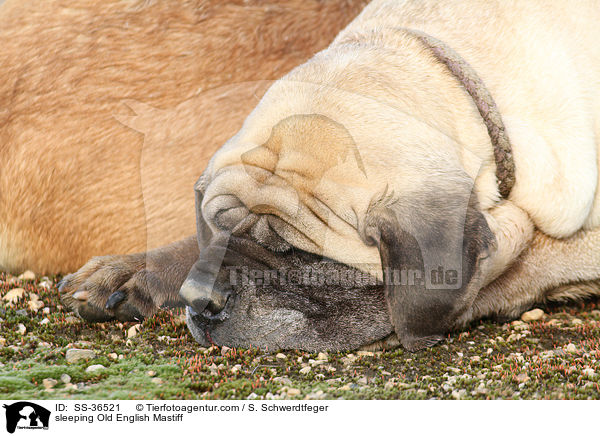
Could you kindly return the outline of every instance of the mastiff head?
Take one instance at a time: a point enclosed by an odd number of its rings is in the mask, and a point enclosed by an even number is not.
[[[495,239],[479,207],[476,179],[493,174],[466,162],[464,145],[451,130],[451,113],[436,88],[418,83],[425,80],[419,71],[399,72],[389,68],[373,52],[357,53],[357,47],[340,48],[333,54],[326,51],[273,85],[241,129],[215,156],[196,186],[198,238],[202,254],[179,292],[188,305],[188,323],[198,342],[232,346],[342,350],[358,348],[395,334],[404,347],[413,351],[438,342],[470,308],[484,280],[486,266],[494,253]]]

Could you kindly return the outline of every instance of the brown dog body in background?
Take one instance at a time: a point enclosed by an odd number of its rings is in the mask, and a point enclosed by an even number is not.
[[[359,13],[366,1],[354,0],[295,0],[286,2],[201,0],[180,2],[119,1],[72,1],[69,5],[53,0],[41,2],[10,0],[0,7],[0,212],[0,270],[16,273],[28,268],[43,274],[74,271],[94,255],[146,251],[195,233],[194,184],[211,155],[237,131],[268,85],[327,45],[344,26]]]

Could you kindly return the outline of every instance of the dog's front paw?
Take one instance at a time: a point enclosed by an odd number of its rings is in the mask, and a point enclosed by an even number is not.
[[[153,314],[158,310],[151,293],[153,273],[145,269],[146,261],[144,254],[136,254],[121,256],[105,256],[92,258],[77,272],[64,277],[59,284],[59,292],[64,303],[83,319],[92,322],[102,322],[117,319],[121,321],[127,321],[140,320]]]

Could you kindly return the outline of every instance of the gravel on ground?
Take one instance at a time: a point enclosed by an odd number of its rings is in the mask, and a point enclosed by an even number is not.
[[[163,311],[139,324],[112,322],[89,325],[62,306],[56,286],[59,277],[37,277],[28,273],[18,278],[0,272],[0,398],[9,399],[393,399],[600,399],[600,311],[596,300],[566,306],[540,307],[524,315],[522,319],[505,324],[483,321],[474,324],[464,331],[453,333],[440,345],[417,353],[410,353],[400,349],[338,353],[309,353],[296,350],[264,350],[221,347],[201,348],[188,333],[181,311]]]

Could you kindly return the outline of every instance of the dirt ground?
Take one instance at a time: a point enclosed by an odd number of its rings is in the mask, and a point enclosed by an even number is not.
[[[547,308],[541,319],[529,322],[517,321],[502,325],[489,322],[477,322],[467,330],[450,335],[444,343],[422,352],[411,353],[398,349],[377,352],[327,353],[308,353],[292,350],[267,352],[223,347],[200,348],[188,332],[181,313],[163,312],[140,324],[124,323],[87,324],[66,310],[61,304],[56,287],[58,278],[19,279],[0,272],[0,399],[338,399],[600,399],[600,312],[597,301]]]

